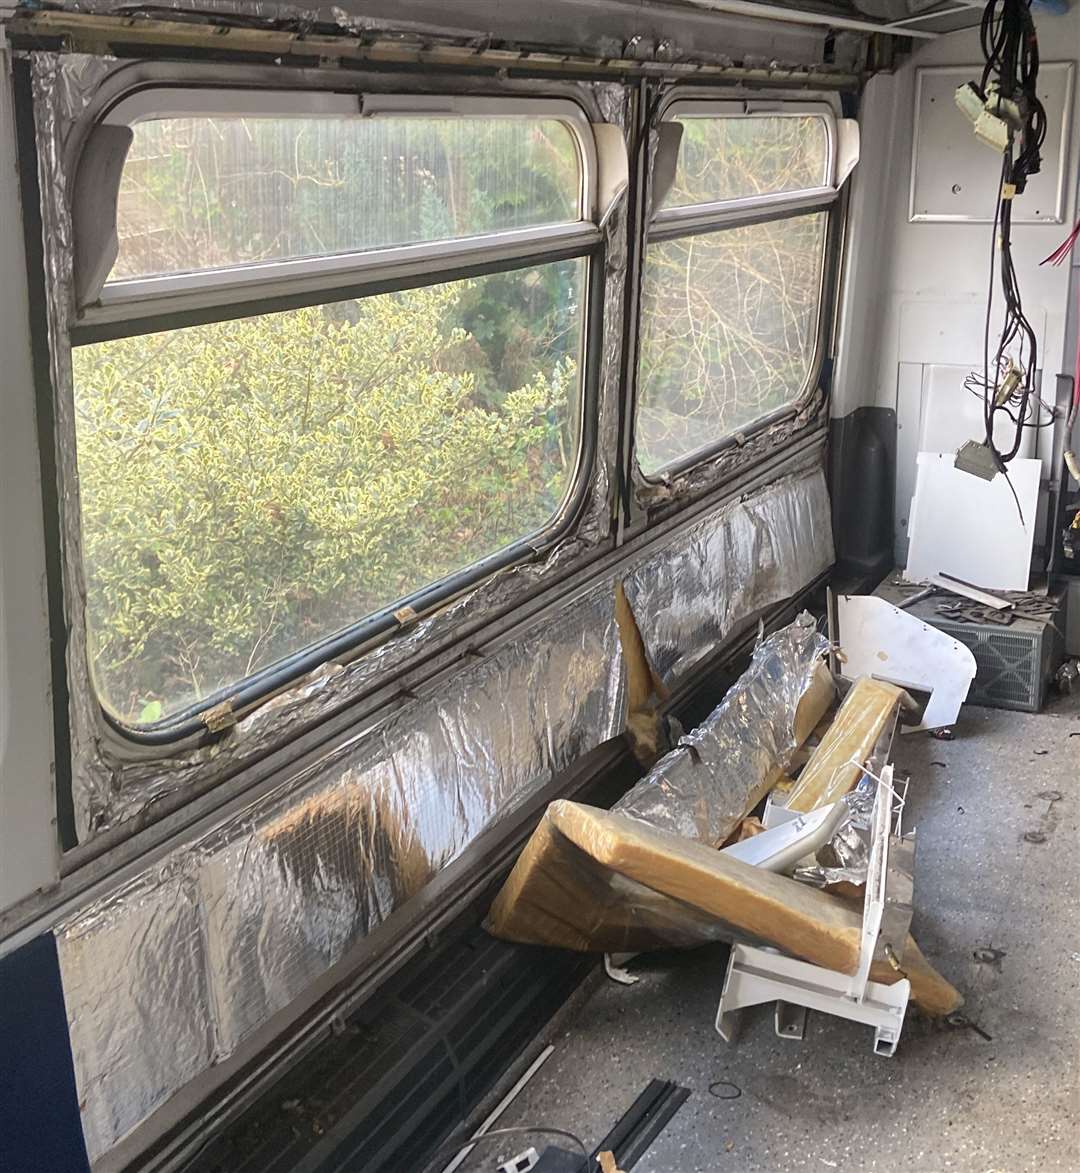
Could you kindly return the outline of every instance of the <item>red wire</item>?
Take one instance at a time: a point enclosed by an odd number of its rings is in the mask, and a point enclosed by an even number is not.
[[[1080,407],[1080,281],[1077,281],[1077,318],[1076,323],[1077,331],[1076,350],[1074,372],[1073,407],[1074,414]],[[1072,239],[1074,244],[1080,232],[1075,230]],[[1066,435],[1066,447],[1070,438]],[[1079,222],[1076,230],[1080,230]]]
[[[1069,235],[1054,251],[1041,261],[1040,266],[1050,263],[1056,266],[1060,265],[1071,253],[1080,235],[1080,221],[1078,221]]]

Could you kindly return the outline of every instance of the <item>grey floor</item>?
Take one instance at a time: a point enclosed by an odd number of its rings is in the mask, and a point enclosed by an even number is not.
[[[1056,700],[1040,715],[966,708],[950,743],[920,735],[900,737],[893,760],[913,778],[908,806],[918,833],[914,934],[927,955],[966,996],[965,1013],[990,1039],[969,1030],[950,1030],[910,1016],[898,1052],[892,1059],[872,1055],[870,1029],[814,1014],[802,1044],[776,1039],[769,1008],[743,1013],[740,1039],[730,1048],[714,1033],[713,1020],[723,976],[723,951],[708,949],[641,960],[639,984],[627,988],[602,980],[548,1032],[555,1053],[499,1121],[499,1126],[545,1124],[569,1129],[594,1146],[652,1077],[676,1080],[693,1094],[636,1167],[641,1173],[804,1170],[1011,1173],[1022,1170],[1080,1172],[1080,696]],[[487,1145],[510,1157],[531,1142],[516,1139]],[[725,1080],[741,1093],[721,1101],[708,1088]],[[974,960],[975,949],[1002,950],[996,965]],[[1039,832],[1044,842],[1025,841],[1025,832]]]

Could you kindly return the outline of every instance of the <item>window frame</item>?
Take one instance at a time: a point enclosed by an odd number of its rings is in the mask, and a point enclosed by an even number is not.
[[[648,249],[651,244],[820,213],[825,215],[814,331],[814,349],[803,384],[787,403],[726,434],[718,437],[646,474],[637,455],[638,399],[640,391],[640,345],[635,356],[634,383],[633,462],[635,473],[647,487],[657,487],[705,463],[779,421],[794,416],[806,406],[818,385],[824,365],[830,324],[826,293],[829,283],[831,261],[836,249],[836,206],[839,200],[842,180],[838,180],[841,150],[837,108],[828,101],[718,97],[686,97],[686,89],[670,94],[657,110],[653,125],[672,122],[681,115],[774,118],[813,115],[823,120],[827,131],[826,184],[811,188],[666,208],[651,206],[645,234],[641,276],[642,289],[648,262]]]
[[[333,114],[360,119],[383,117],[410,118],[454,117],[515,120],[546,118],[564,123],[571,132],[578,152],[581,180],[578,193],[579,219],[539,227],[498,231],[466,237],[237,265],[106,281],[95,303],[80,308],[78,331],[210,307],[226,308],[236,299],[272,299],[279,295],[383,283],[422,274],[451,273],[463,265],[528,257],[533,250],[593,244],[601,237],[597,219],[598,164],[596,147],[584,108],[570,98],[493,98],[334,91],[162,86],[144,88],[112,104],[96,124],[129,127],[145,121],[196,116],[300,118]]]
[[[579,221],[467,237],[301,259],[229,266],[181,274],[106,281],[96,302],[77,309],[68,340],[72,349],[97,342],[430,286],[574,259],[584,261],[576,459],[563,501],[544,526],[446,576],[395,600],[336,631],[158,721],[141,725],[123,721],[103,702],[91,661],[86,662],[91,694],[106,724],[126,741],[139,746],[168,746],[208,732],[207,714],[226,701],[232,713],[242,713],[331,659],[349,660],[504,568],[536,557],[568,533],[587,499],[597,446],[596,409],[602,353],[604,233],[601,228],[601,160],[586,108],[572,97],[492,96],[298,88],[222,85],[175,85],[163,80],[123,93],[99,112],[76,161],[75,176],[97,126],[197,114],[310,116],[368,102],[373,116],[543,118],[561,121],[573,134],[580,166]]]

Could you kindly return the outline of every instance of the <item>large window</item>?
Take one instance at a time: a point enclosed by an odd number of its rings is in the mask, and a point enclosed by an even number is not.
[[[652,222],[644,263],[636,425],[636,458],[647,476],[681,464],[803,397],[815,372],[828,205],[833,199],[833,123],[826,113],[799,112],[757,114],[729,104],[675,102],[666,116],[683,130],[672,181]]]
[[[572,110],[502,102],[492,112],[358,111],[358,99],[318,97],[314,113],[184,111],[136,118],[118,189],[116,262],[97,302],[87,309],[73,358],[87,619],[97,691],[108,711],[134,726],[168,722],[373,614],[390,614],[423,589],[543,532],[559,514],[575,482],[581,444],[587,258],[597,238],[590,220],[587,130]]]

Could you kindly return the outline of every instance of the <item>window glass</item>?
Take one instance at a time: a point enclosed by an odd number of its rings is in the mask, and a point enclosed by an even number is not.
[[[540,118],[330,117],[235,117],[164,118],[137,123],[125,165],[118,206],[119,253],[112,280],[443,240],[581,219],[580,164],[573,132],[561,121]]]
[[[145,724],[167,716],[545,526],[570,489],[578,448],[586,260],[574,259],[424,288],[87,345],[73,351],[78,463],[91,654],[99,698],[120,719]],[[536,195],[527,179],[520,207],[536,209]]]
[[[763,416],[798,399],[807,386],[815,354],[827,214],[815,214],[679,238],[647,246],[644,272],[636,432],[638,461],[647,475],[743,428]]]
[[[739,115],[727,116],[677,116],[683,128],[675,179],[663,206],[675,207],[811,189],[828,184],[829,148],[828,129],[825,119],[816,115],[754,116]]]

